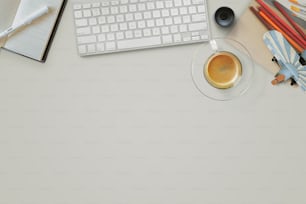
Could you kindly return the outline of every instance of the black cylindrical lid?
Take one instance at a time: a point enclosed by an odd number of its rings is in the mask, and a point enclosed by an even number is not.
[[[233,24],[235,17],[234,11],[231,8],[227,7],[220,7],[215,13],[215,20],[217,24],[223,27],[228,27]]]

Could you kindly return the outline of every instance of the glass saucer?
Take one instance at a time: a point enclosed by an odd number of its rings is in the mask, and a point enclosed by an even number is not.
[[[198,90],[204,95],[212,99],[222,101],[231,100],[235,98],[244,94],[250,86],[253,78],[254,64],[251,56],[246,48],[242,44],[235,40],[224,38],[216,38],[207,43],[200,45],[198,49],[195,52],[192,61],[192,75],[193,81]],[[216,78],[211,79],[211,75],[208,74],[208,69],[213,70],[210,64],[208,65],[211,61],[217,55],[221,55],[218,53],[227,53],[237,59],[232,61],[238,61],[239,68],[236,74],[232,75],[236,77],[224,83]],[[222,70],[218,73],[220,73],[226,69],[228,63],[226,60],[222,62],[225,67],[217,67],[218,70]],[[226,86],[223,84],[227,84]]]

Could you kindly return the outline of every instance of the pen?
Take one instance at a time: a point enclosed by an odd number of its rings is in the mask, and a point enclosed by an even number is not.
[[[291,18],[281,6],[277,1],[272,2],[274,3],[274,4],[277,8],[290,23],[298,32],[303,38],[305,40],[306,40],[306,36],[304,32]]]
[[[306,6],[306,1],[304,0],[289,0],[290,2],[301,5],[302,6]]]
[[[283,0],[277,0],[278,2],[284,6],[284,7],[293,12],[295,12],[299,14],[300,14],[305,17],[306,11],[304,7],[305,6],[303,6],[296,4],[292,3],[291,1]]]
[[[8,28],[4,31],[0,33],[0,39],[4,37],[6,37],[10,34],[14,32],[22,27],[32,23],[32,21],[33,21],[46,14],[50,11],[49,10],[48,6],[44,6],[33,13],[31,14],[22,21],[19,23]]]

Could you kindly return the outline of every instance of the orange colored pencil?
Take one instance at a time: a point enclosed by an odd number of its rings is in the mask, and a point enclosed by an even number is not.
[[[292,39],[282,30],[275,24],[261,11],[260,11],[258,12],[261,17],[262,15],[262,18],[276,30],[280,32],[288,41],[300,54],[304,49]]]

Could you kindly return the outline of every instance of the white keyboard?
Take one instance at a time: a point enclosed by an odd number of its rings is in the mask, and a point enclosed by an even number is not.
[[[73,8],[76,32],[77,47],[80,55],[83,56],[108,53],[133,50],[158,47],[186,44],[208,41],[210,32],[209,31],[207,12],[207,0],[113,0],[111,1],[102,1],[94,3],[77,3],[73,4]]]

